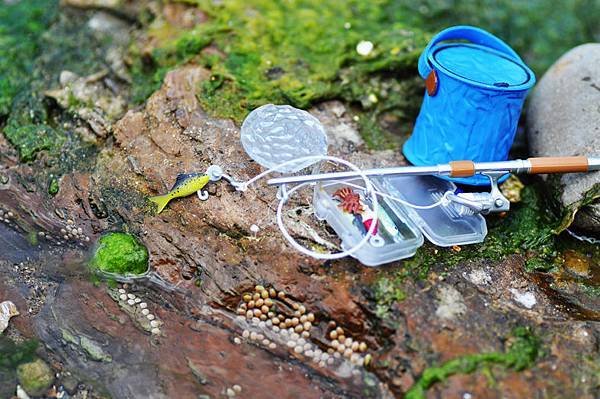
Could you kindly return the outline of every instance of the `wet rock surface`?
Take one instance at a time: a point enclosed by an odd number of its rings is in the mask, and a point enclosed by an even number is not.
[[[598,65],[600,61],[600,43],[589,43],[574,48],[560,58],[544,75],[531,95],[527,112],[528,116],[528,137],[531,151],[534,156],[586,155],[597,155],[600,145],[600,76]],[[551,179],[551,190],[556,193],[561,206],[567,210],[562,228],[566,228],[573,222],[574,227],[578,227],[591,234],[599,235],[600,231],[600,210],[597,200],[600,190],[600,172],[585,174],[567,174]]]
[[[240,396],[311,397],[394,397],[408,391],[428,366],[473,353],[499,351],[515,326],[527,325],[539,333],[548,351],[530,371],[518,372],[496,367],[491,368],[496,383],[490,386],[481,374],[456,375],[430,389],[431,395],[445,397],[468,394],[489,397],[523,397],[544,388],[550,397],[567,396],[594,397],[593,364],[597,359],[598,323],[584,321],[598,316],[582,315],[579,322],[544,290],[538,276],[523,272],[523,257],[514,256],[501,263],[488,261],[464,262],[451,269],[433,270],[424,281],[406,279],[402,286],[405,300],[388,302],[386,313],[377,312],[373,291],[378,279],[392,277],[409,266],[401,262],[379,269],[364,268],[350,258],[325,264],[300,256],[284,242],[274,224],[275,190],[259,184],[241,194],[221,182],[209,186],[210,199],[202,203],[195,196],[174,201],[160,216],[155,216],[143,198],[167,190],[178,172],[204,170],[211,164],[218,164],[237,179],[247,179],[262,170],[244,154],[239,141],[239,129],[233,122],[207,117],[189,90],[208,75],[201,67],[185,67],[168,74],[162,88],[150,98],[144,108],[128,112],[114,126],[114,145],[103,148],[91,173],[72,173],[62,178],[59,192],[52,200],[30,194],[19,185],[10,185],[0,192],[4,207],[17,210],[21,201],[28,201],[36,216],[23,212],[13,215],[16,221],[36,226],[52,236],[60,236],[69,218],[94,240],[116,220],[140,237],[150,253],[151,276],[114,287],[91,284],[77,243],[63,243],[61,248],[45,240],[34,252],[51,251],[54,267],[33,259],[17,269],[6,262],[1,269],[5,285],[19,289],[0,290],[3,300],[30,301],[32,287],[45,287],[41,299],[8,329],[42,340],[61,369],[72,373],[94,395],[118,397],[186,397],[203,394],[218,398],[233,393]],[[333,320],[353,339],[366,342],[371,360],[367,366],[356,366],[343,358],[332,365],[320,365],[288,345],[286,339],[270,327],[241,318],[236,309],[242,295],[258,284],[278,289],[316,315],[309,343],[325,350],[331,345],[327,324]],[[402,162],[394,152],[367,153],[356,141],[349,146],[346,133],[339,146],[335,143],[330,152],[366,165]],[[293,235],[308,244],[313,230],[334,241],[322,227],[310,222],[313,228],[293,227]],[[320,117],[339,114],[340,103],[321,104],[314,112]],[[10,176],[27,173],[20,164],[4,166]],[[287,216],[290,226],[303,219],[295,213]],[[58,388],[70,382],[62,377],[56,383]],[[105,213],[92,212],[101,203]],[[582,363],[580,353],[591,354]],[[252,224],[259,226],[258,233],[251,230]],[[302,211],[310,218],[310,207]]]
[[[61,110],[68,109],[71,94],[84,100],[75,104],[77,133],[97,143],[92,155],[85,159],[84,166],[65,169],[52,196],[46,190],[45,153],[30,163],[21,162],[13,146],[0,134],[0,302],[12,301],[19,311],[0,337],[0,354],[17,354],[19,365],[43,360],[54,375],[43,395],[50,398],[175,398],[202,397],[379,398],[404,397],[432,368],[483,353],[505,353],[514,341],[514,330],[523,326],[540,339],[540,355],[523,371],[496,362],[472,369],[465,367],[428,387],[427,397],[598,397],[600,297],[583,293],[580,278],[600,282],[597,255],[573,251],[564,253],[566,268],[555,273],[525,272],[528,252],[495,259],[452,258],[462,249],[426,247],[422,257],[369,269],[350,258],[326,263],[301,256],[285,242],[275,224],[276,190],[260,182],[241,193],[222,182],[208,184],[209,200],[200,202],[196,196],[175,200],[157,217],[146,197],[168,191],[178,173],[202,171],[216,163],[237,180],[247,180],[263,170],[242,151],[239,126],[230,120],[208,116],[193,90],[210,78],[210,71],[192,64],[173,69],[146,103],[122,114],[121,100],[127,97],[125,82],[113,87],[117,66],[107,61],[109,75],[100,70],[59,80],[62,69],[56,74],[54,99]],[[308,110],[324,124],[329,136],[329,152],[365,167],[403,164],[399,151],[367,151],[351,109],[338,101],[326,101]],[[107,282],[91,272],[87,264],[100,237],[109,232],[125,232],[138,238],[149,252],[149,274]],[[292,235],[305,245],[339,249],[335,235],[312,216],[310,190],[293,197],[283,215]],[[18,395],[16,366],[0,357],[0,397]],[[107,9],[115,16],[130,2],[64,1],[75,6]],[[197,16],[181,5],[168,5],[167,12],[184,25]],[[94,100],[102,122],[98,131],[79,105]],[[456,259],[453,263],[427,262],[428,255]]]

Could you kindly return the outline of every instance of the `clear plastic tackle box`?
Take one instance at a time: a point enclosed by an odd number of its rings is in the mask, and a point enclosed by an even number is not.
[[[396,201],[378,196],[379,207],[377,227],[368,242],[351,255],[367,266],[376,266],[413,256],[424,241],[424,237],[436,245],[444,247],[482,242],[487,233],[486,220],[479,214],[475,214],[466,207],[455,202],[445,201],[439,206],[429,209],[416,209]],[[340,182],[327,182],[319,184],[315,187],[314,202],[315,213],[318,218],[327,222],[341,239],[342,249],[347,250],[357,245],[368,232],[373,212],[372,204],[363,189],[356,188],[365,185],[361,179],[347,180],[354,186]],[[377,190],[415,205],[424,206],[438,202],[447,191],[455,192],[457,188],[454,183],[431,176],[394,176],[373,178],[372,182]]]

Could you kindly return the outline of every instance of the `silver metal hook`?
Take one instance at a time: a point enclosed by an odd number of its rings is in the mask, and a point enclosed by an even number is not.
[[[235,179],[228,175],[224,173],[223,169],[218,165],[211,165],[205,173],[209,176],[211,182],[215,182],[221,180],[225,180],[238,191],[245,191],[245,183],[236,181]]]
[[[209,199],[209,195],[208,191],[204,190],[199,190],[198,192],[197,190],[197,195],[200,200],[205,201]]]

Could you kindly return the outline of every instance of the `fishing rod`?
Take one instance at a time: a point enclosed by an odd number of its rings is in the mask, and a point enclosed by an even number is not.
[[[522,174],[579,173],[590,172],[600,170],[600,157],[573,156],[569,157],[547,157],[529,158],[525,160],[516,160],[492,162],[454,161],[447,164],[440,164],[432,166],[411,166],[368,169],[362,171],[362,176],[376,177],[435,175],[456,178],[470,177],[480,173],[489,178],[491,187],[490,192],[476,192],[452,194],[448,196],[449,200],[467,207],[473,213],[479,213],[483,214],[505,212],[510,209],[510,201],[503,195],[498,186],[499,179],[509,173]],[[298,184],[316,182],[349,180],[361,177],[361,173],[354,171],[339,172],[294,176],[287,176],[270,179],[267,183],[271,185],[284,186],[288,184]]]
[[[514,160],[493,162],[453,161],[447,164],[441,164],[430,166],[408,166],[370,169],[362,170],[363,174],[369,177],[400,176],[405,175],[436,175],[454,177],[470,177],[476,174],[500,173],[504,175],[508,173],[525,174],[572,173],[590,172],[600,170],[600,157],[572,156],[570,157],[549,157],[529,158],[525,160]],[[360,173],[353,171],[337,172],[295,176],[287,176],[269,179],[267,183],[272,185],[295,184],[299,183],[344,180],[360,177]]]

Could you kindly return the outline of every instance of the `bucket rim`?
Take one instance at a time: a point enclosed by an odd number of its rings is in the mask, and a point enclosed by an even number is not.
[[[452,43],[438,43],[428,52],[427,57],[430,64],[435,69],[454,79],[473,86],[489,90],[504,92],[513,92],[526,91],[532,88],[536,82],[536,78],[534,73],[522,60],[514,58],[507,54],[484,45],[466,42],[454,42]],[[434,54],[446,48],[459,46],[457,45],[475,48],[495,55],[513,63],[523,69],[528,77],[526,81],[518,85],[504,87],[480,82],[458,74],[449,69],[437,61]]]

